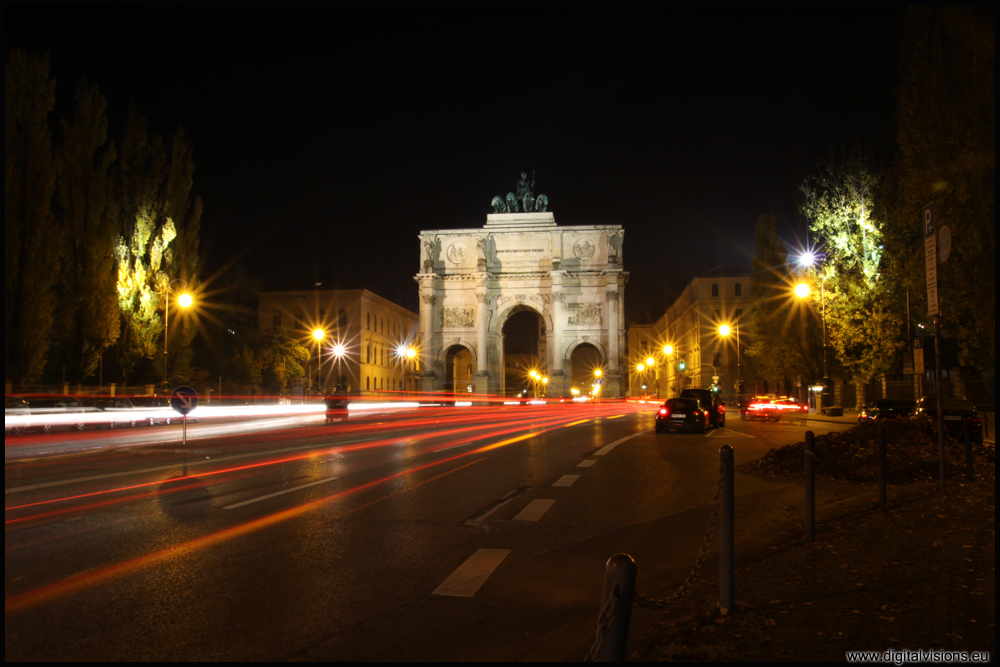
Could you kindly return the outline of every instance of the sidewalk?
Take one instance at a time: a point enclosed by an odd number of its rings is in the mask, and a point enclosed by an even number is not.
[[[977,480],[970,483],[952,472],[943,491],[927,482],[888,487],[888,507],[877,507],[877,489],[865,484],[849,484],[857,492],[845,500],[818,509],[816,541],[808,544],[802,537],[800,505],[775,534],[750,552],[737,540],[736,612],[719,617],[717,571],[706,568],[685,599],[662,614],[656,626],[629,644],[629,659],[643,661],[845,660],[846,651],[926,650],[939,649],[989,652],[995,658],[995,470],[991,448],[977,460]]]

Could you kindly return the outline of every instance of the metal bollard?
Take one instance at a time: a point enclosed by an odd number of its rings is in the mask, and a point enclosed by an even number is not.
[[[805,435],[804,456],[805,490],[805,516],[804,523],[805,541],[810,542],[815,540],[815,473],[814,469],[815,455],[815,437],[813,431],[807,431]]]
[[[887,475],[886,464],[887,435],[886,428],[886,424],[881,421],[878,425],[878,473],[879,495],[879,504],[884,507],[887,501],[886,494]]]
[[[610,558],[607,562],[600,609],[604,610],[617,589],[618,601],[615,607],[615,612],[609,623],[598,655],[601,662],[623,662],[625,659],[637,570],[634,559],[627,554],[621,553]]]
[[[973,466],[973,459],[971,437],[971,422],[970,418],[966,417],[963,420],[963,433],[965,441],[967,465],[967,478],[972,479],[974,475]]]
[[[727,444],[720,448],[720,473],[722,484],[720,497],[719,520],[720,576],[719,582],[720,592],[720,612],[724,615],[733,610],[735,605],[735,578],[734,567],[735,563],[734,548],[734,455],[733,448]]]

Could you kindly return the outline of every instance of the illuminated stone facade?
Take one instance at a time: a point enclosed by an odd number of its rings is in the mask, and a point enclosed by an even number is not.
[[[468,351],[474,370],[474,393],[504,394],[503,325],[512,314],[527,309],[541,316],[540,357],[549,380],[548,396],[569,396],[570,361],[576,348],[587,343],[599,352],[603,369],[603,396],[621,396],[624,288],[629,274],[623,269],[622,250],[624,231],[620,225],[557,226],[551,212],[489,214],[483,228],[421,231],[421,271],[415,276],[420,292],[420,351],[422,362],[422,388],[429,391],[445,389],[448,367],[458,348]]]

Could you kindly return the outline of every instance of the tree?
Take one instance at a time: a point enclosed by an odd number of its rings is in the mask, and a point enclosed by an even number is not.
[[[55,314],[56,299],[53,287],[58,279],[63,248],[54,240],[59,238],[59,230],[52,209],[56,180],[56,165],[48,117],[55,103],[55,80],[50,77],[48,58],[33,56],[15,48],[10,53],[5,65],[5,376],[21,383],[32,383],[39,377],[45,366]]]
[[[119,334],[119,315],[115,293],[116,269],[114,250],[116,228],[107,210],[109,168],[115,157],[115,147],[107,136],[106,100],[96,87],[82,83],[78,88],[72,117],[62,121],[63,137],[59,152],[59,175],[57,187],[62,238],[65,244],[59,295],[57,337],[62,340],[69,380],[81,382],[91,376],[97,367],[103,350],[115,342]]]
[[[825,308],[828,342],[855,384],[865,384],[894,367],[897,353],[904,346],[901,340],[902,320],[898,286],[888,279],[883,269],[883,221],[876,216],[881,177],[860,147],[846,154],[831,156],[801,188],[805,197],[801,212],[810,220],[810,228],[822,249],[822,261],[811,273],[821,288],[810,293],[817,308]]]
[[[910,7],[900,52],[901,81],[898,91],[898,151],[893,170],[892,197],[887,205],[888,233],[901,250],[897,255],[916,259],[896,267],[897,274],[916,288],[910,292],[917,316],[926,312],[923,259],[922,207],[933,200],[937,224],[949,226],[953,240],[952,257],[938,266],[940,302],[943,334],[958,341],[961,364],[979,368],[988,377],[995,376],[995,29],[993,13],[985,8],[962,6]]]

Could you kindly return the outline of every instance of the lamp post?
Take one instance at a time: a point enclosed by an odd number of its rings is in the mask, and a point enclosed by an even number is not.
[[[169,320],[170,294],[172,285],[179,282],[186,289],[188,285],[186,281],[182,279],[176,279],[167,284],[166,290],[165,306],[164,321],[164,377],[163,382],[166,386],[168,377],[167,368],[168,344]],[[193,304],[193,299],[189,293],[183,293],[178,299],[178,305],[185,309],[189,307]]]
[[[338,393],[346,390],[341,381],[342,373],[342,368],[341,363],[346,350],[342,343],[337,343],[331,348],[331,352],[336,362],[336,367],[337,377],[336,381],[335,392]]]
[[[736,340],[737,344],[737,388],[741,385],[740,347],[739,324],[737,320],[735,323]],[[729,336],[732,331],[731,327],[725,324],[724,324],[719,327],[719,333],[724,337]]]
[[[325,332],[321,329],[317,328],[311,333],[316,343],[317,357],[317,384],[321,383],[320,382],[322,361],[321,356],[321,342],[325,336]]]

